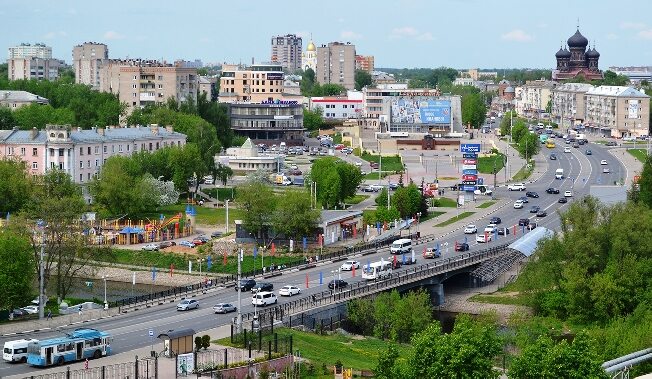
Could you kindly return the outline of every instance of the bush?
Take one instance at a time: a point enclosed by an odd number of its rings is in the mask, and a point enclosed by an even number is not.
[[[209,347],[210,347],[210,336],[208,335],[203,335],[201,338],[202,346],[205,350],[206,349]]]
[[[203,344],[203,342],[202,337],[198,336],[196,336],[194,340],[195,344],[195,350],[198,351],[202,348]]]

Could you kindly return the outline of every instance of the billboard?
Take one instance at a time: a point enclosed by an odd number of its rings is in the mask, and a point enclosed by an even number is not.
[[[476,170],[477,168],[477,166],[475,165],[462,165],[462,170]]]
[[[266,74],[267,81],[268,80],[284,80],[284,74],[281,72],[270,72]]]
[[[463,153],[462,156],[464,158],[472,159],[476,159],[477,158],[477,154],[473,153]]]
[[[481,149],[481,145],[479,144],[461,144],[460,151],[463,153],[479,153]]]
[[[466,169],[462,171],[463,175],[477,175],[478,173],[479,172],[475,169]]]
[[[391,111],[392,123],[401,124],[450,124],[451,120],[451,104],[450,100],[438,100],[437,97],[395,97],[391,99]]]
[[[475,159],[463,159],[463,164],[466,165],[475,165],[477,164],[477,160]]]
[[[477,181],[478,179],[477,175],[463,175],[462,178],[465,181]]]

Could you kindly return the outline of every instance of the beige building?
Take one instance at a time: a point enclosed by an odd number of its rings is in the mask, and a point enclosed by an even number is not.
[[[355,45],[348,43],[332,42],[327,45],[323,45],[317,48],[316,80],[321,84],[336,84],[344,86],[348,90],[353,90],[355,86]]]
[[[215,76],[199,76],[199,94],[204,93],[206,94],[206,100],[212,101],[214,95],[217,99],[217,94],[215,93],[215,89],[218,78]]]
[[[584,126],[601,134],[618,138],[631,137],[637,137],[649,135],[650,97],[632,87],[614,86],[600,86],[588,90],[584,96],[585,106],[585,117]]]
[[[224,103],[245,102],[258,103],[279,100],[283,97],[284,79],[284,74],[281,65],[274,63],[256,64],[249,66],[226,64],[222,65],[222,75],[220,79],[220,91],[218,101]]]
[[[100,91],[118,94],[121,102],[127,103],[130,109],[163,103],[172,98],[179,102],[190,100],[196,101],[198,93],[198,77],[196,68],[182,68],[169,64],[148,60],[110,60],[100,69]]]
[[[366,56],[356,55],[355,58],[355,68],[356,70],[360,70],[368,72],[370,75],[374,70],[374,56]]]
[[[271,62],[280,64],[283,69],[292,72],[302,68],[302,38],[294,34],[289,34],[282,36],[273,36],[271,40]]]
[[[537,117],[542,113],[544,113],[551,99],[553,89],[555,84],[553,82],[544,80],[536,80],[532,81],[527,81],[524,86],[520,86],[515,89],[515,105],[518,116],[529,117]]]
[[[49,104],[49,100],[40,96],[24,91],[14,91],[0,90],[0,106],[9,108],[13,110],[21,107],[26,105],[37,104],[45,105]]]
[[[254,172],[261,170],[268,172],[278,172],[284,165],[284,156],[280,154],[266,153],[260,153],[258,146],[254,145],[251,139],[249,137],[241,147],[231,147],[227,149],[225,154],[214,157],[216,166],[220,164],[230,167],[234,172]]]
[[[16,58],[8,59],[8,76],[9,80],[46,80],[50,81],[58,79],[59,75],[59,69],[62,65],[61,61],[54,59],[47,59],[35,57],[26,57],[24,58]]]
[[[566,83],[555,87],[552,91],[552,101],[551,118],[556,122],[563,127],[569,127],[576,124],[582,124],[585,116],[585,93],[595,87],[587,83]]]
[[[73,67],[75,75],[75,83],[88,85],[95,89],[100,89],[100,69],[108,60],[108,48],[106,44],[91,42],[86,42],[73,48]]]

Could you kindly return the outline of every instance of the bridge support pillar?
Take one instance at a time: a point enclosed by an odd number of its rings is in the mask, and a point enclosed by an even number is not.
[[[429,286],[431,297],[434,301],[434,305],[440,305],[444,304],[444,288],[443,283],[439,283],[437,284],[433,284]]]

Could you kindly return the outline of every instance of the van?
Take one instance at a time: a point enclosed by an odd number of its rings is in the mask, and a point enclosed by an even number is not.
[[[561,168],[560,168],[556,170],[555,174],[555,178],[560,180],[564,178],[564,170]]]
[[[252,304],[256,306],[264,306],[272,304],[276,304],[278,300],[277,299],[276,295],[272,292],[257,292],[252,298]]]
[[[4,343],[3,354],[3,360],[10,362],[26,362],[28,353],[27,352],[28,343],[39,342],[35,339],[21,339],[19,340],[7,341]]]
[[[410,239],[399,239],[395,241],[394,241],[391,246],[390,251],[392,254],[410,254],[412,251],[412,240]]]

